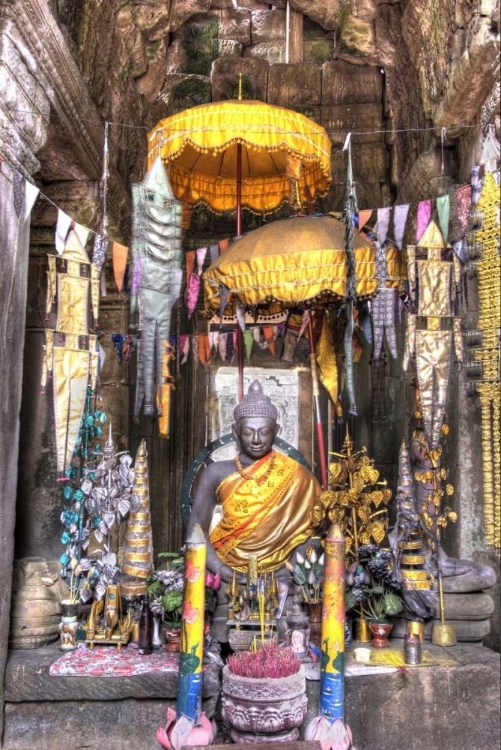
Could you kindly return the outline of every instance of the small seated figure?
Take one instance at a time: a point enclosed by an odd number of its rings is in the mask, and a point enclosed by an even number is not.
[[[219,572],[223,581],[229,582],[235,572],[247,573],[249,554],[257,554],[260,572],[275,572],[278,579],[291,578],[285,564],[296,549],[307,542],[316,529],[312,512],[321,492],[321,487],[310,471],[291,458],[273,449],[273,443],[279,428],[277,421],[278,413],[270,398],[263,393],[260,383],[255,379],[243,400],[234,409],[235,422],[232,429],[238,452],[234,459],[214,462],[205,468],[196,490],[188,528],[188,535],[195,523],[200,524],[207,538],[207,569],[214,574]],[[222,505],[222,518],[215,528],[208,533],[216,504]]]

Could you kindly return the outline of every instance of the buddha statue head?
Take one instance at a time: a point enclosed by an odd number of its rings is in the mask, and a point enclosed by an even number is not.
[[[269,453],[279,429],[277,421],[278,411],[268,396],[263,393],[262,387],[258,380],[254,380],[244,398],[234,409],[234,416],[235,422],[232,428],[233,435],[239,452],[244,454],[254,461]]]

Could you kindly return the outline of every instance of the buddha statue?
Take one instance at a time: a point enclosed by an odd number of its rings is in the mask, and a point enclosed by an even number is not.
[[[260,383],[255,379],[244,398],[234,409],[234,423],[232,430],[237,449],[234,459],[213,462],[204,469],[195,493],[187,535],[196,523],[200,524],[207,539],[207,569],[213,574],[220,573],[222,580],[229,583],[234,573],[247,573],[249,556],[257,556],[261,573],[275,572],[277,580],[291,579],[285,565],[296,548],[305,545],[316,529],[312,512],[321,492],[321,487],[311,472],[296,461],[274,449],[272,445],[280,427],[277,423],[278,412],[270,398],[263,393]],[[209,531],[216,504],[221,504],[222,516],[215,528]]]

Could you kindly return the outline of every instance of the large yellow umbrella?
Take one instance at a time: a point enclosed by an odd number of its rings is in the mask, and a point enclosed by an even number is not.
[[[345,228],[344,223],[330,216],[307,216],[271,222],[247,234],[228,247],[203,274],[206,311],[209,315],[220,312],[221,302],[221,284],[227,291],[226,302],[223,311],[224,315],[234,315],[236,305],[257,309],[260,316],[275,315],[286,307],[325,307],[330,304],[340,305],[346,300],[348,281],[348,260],[345,248]],[[373,297],[377,290],[375,247],[367,236],[354,231],[355,288],[357,300]]]
[[[300,199],[310,203],[318,195],[326,194],[331,178],[331,143],[325,130],[307,117],[291,110],[257,101],[243,100],[228,100],[194,107],[160,121],[148,134],[148,154],[149,166],[159,154],[170,168],[170,181],[177,198],[190,204],[204,202],[215,211],[237,210],[237,235],[242,234],[238,219],[242,206],[258,213],[273,212],[286,200]]]

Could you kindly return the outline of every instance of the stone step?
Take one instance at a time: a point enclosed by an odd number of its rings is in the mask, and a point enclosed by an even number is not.
[[[399,670],[389,674],[347,676],[345,686],[346,718],[352,730],[357,750],[420,750],[424,748],[450,750],[466,747],[470,750],[499,750],[499,655],[481,646],[468,644],[445,649],[427,643],[425,647],[436,659],[437,666],[408,668],[405,673]],[[71,746],[71,750],[153,750],[159,747],[155,738],[156,727],[165,722],[167,705],[174,706],[177,693],[177,674],[151,673],[129,678],[53,677],[49,675],[49,665],[60,656],[56,645],[28,652],[12,651],[7,663],[4,750],[58,750]],[[308,721],[319,713],[319,682],[307,680],[308,712],[303,729]],[[212,674],[204,685],[205,707],[212,715],[217,700],[219,683]],[[402,648],[401,640],[392,644],[394,648]],[[350,646],[346,659],[353,659]]]

